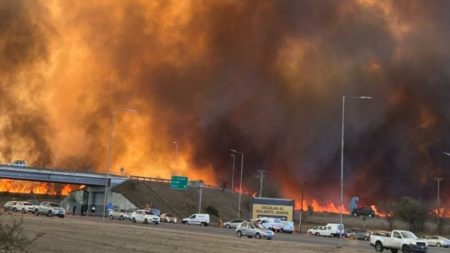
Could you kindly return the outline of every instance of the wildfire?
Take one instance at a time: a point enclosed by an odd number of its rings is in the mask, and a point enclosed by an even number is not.
[[[65,196],[70,194],[73,191],[81,188],[84,186],[71,185],[67,184],[62,186],[55,184],[51,183],[35,182],[22,181],[5,179],[0,179],[0,192],[18,193],[22,193],[26,194],[31,193],[36,194],[57,195],[61,195]]]

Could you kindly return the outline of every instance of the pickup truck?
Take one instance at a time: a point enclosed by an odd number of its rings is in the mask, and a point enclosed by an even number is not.
[[[428,250],[428,245],[426,241],[418,239],[412,232],[403,230],[394,230],[391,232],[379,232],[375,233],[370,236],[370,245],[374,247],[377,252],[383,252],[384,249],[391,250],[392,253],[397,253],[400,249],[402,253],[413,253],[411,252],[426,253]]]
[[[61,217],[59,218],[64,218],[65,214],[65,210],[59,206],[59,204],[52,202],[43,201],[39,206],[35,206],[34,213],[34,214],[38,216],[41,215],[45,215],[49,217],[56,216]]]

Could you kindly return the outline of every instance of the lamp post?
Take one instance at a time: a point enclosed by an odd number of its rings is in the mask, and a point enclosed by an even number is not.
[[[304,195],[304,188],[306,184],[306,182],[303,182],[302,186],[301,187],[301,208],[299,216],[299,234],[301,234],[302,220],[303,209]]]
[[[231,186],[231,190],[234,191],[234,179],[235,175],[234,177],[235,167],[235,158],[236,158],[234,154],[231,154],[231,156],[233,161],[232,166],[232,173]]]
[[[343,247],[342,246],[342,239],[343,219],[343,180],[344,174],[343,176],[344,164],[344,133],[345,111],[345,100],[346,98],[357,99],[371,99],[371,97],[365,96],[343,96],[342,99],[342,113],[341,134],[341,158],[340,179],[340,224],[339,228],[340,232],[339,248]]]
[[[241,204],[242,186],[243,169],[244,157],[244,153],[236,150],[234,149],[229,150],[234,153],[239,153],[241,156],[241,164],[240,181],[239,191],[238,206],[238,210],[237,217],[239,220],[240,216],[241,208]]]
[[[175,145],[175,167],[178,167],[178,143],[177,141],[173,141],[173,142]],[[174,168],[174,173],[175,171],[175,170],[178,168]]]
[[[108,179],[109,179],[110,175],[111,166],[112,148],[112,144],[113,134],[115,122],[115,113],[120,111],[125,112],[131,112],[136,113],[136,110],[132,109],[126,109],[128,108],[123,109],[119,108],[114,108],[112,111],[111,129],[110,134],[109,144],[107,160],[107,175]],[[107,199],[108,188],[108,184],[110,180],[107,180],[106,180],[105,184],[104,203],[104,207],[102,221],[105,222],[106,211]]]

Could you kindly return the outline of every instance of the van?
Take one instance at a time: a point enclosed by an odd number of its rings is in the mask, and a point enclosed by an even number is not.
[[[323,227],[326,229],[323,232],[323,234],[321,233],[322,236],[339,237],[340,233],[342,233],[342,236],[345,237],[345,232],[343,223],[342,225],[337,223],[329,223]]]
[[[208,226],[210,223],[210,218],[209,214],[201,214],[197,213],[199,214],[193,214],[189,217],[188,218],[184,218],[182,221],[183,224],[192,224],[204,226]]]

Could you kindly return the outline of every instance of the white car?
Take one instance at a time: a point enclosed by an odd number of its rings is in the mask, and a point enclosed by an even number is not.
[[[236,219],[234,220],[233,220],[226,222],[223,223],[223,227],[230,229],[231,228],[237,228],[237,226],[243,222],[245,221],[241,219]]]
[[[24,167],[27,167],[27,163],[23,160],[16,160],[11,163],[7,165],[11,166]]]
[[[210,223],[210,218],[209,214],[194,214],[187,218],[184,218],[182,221],[183,224],[194,224],[204,226],[208,226]]]
[[[288,233],[294,233],[294,223],[291,221],[282,221],[281,224],[281,232]]]
[[[450,240],[444,237],[440,236],[426,236],[425,239],[427,242],[429,246],[443,247],[447,248],[450,247]]]
[[[329,223],[328,225],[315,227],[311,229],[308,230],[308,235],[323,236],[331,237],[335,237],[335,236],[339,237],[340,233],[342,233],[342,236],[345,237],[345,233],[344,226],[341,227],[340,224],[334,223]]]
[[[19,201],[13,206],[13,210],[16,212],[20,212],[19,211],[24,213],[29,212],[34,212],[34,207],[30,202],[26,201]]]
[[[4,207],[4,211],[13,210],[14,206],[16,205],[17,201],[9,201],[5,203]]]
[[[269,229],[275,232],[279,232],[281,231],[282,223],[281,219],[277,218],[268,218],[264,217],[260,220],[259,224],[261,224],[264,228]]]
[[[150,223],[159,224],[160,222],[160,218],[152,213],[151,211],[150,211],[142,209],[134,211],[131,215],[131,221],[134,223],[138,222],[147,224]]]

